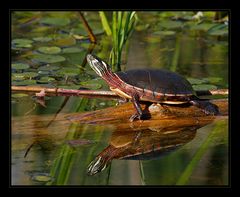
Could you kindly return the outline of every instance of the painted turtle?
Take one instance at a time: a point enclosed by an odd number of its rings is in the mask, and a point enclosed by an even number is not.
[[[178,74],[167,70],[161,69],[138,69],[130,70],[123,72],[119,72],[113,73],[111,70],[109,65],[98,57],[89,53],[87,56],[87,60],[92,69],[101,77],[105,80],[110,87],[110,89],[123,98],[131,100],[137,112],[130,117],[130,122],[137,118],[140,119],[144,119],[144,115],[139,102],[142,101],[146,101],[156,103],[174,104],[178,104],[189,103],[198,107],[206,114],[215,115],[219,113],[217,106],[207,101],[201,101],[196,95],[191,85],[185,78]]]

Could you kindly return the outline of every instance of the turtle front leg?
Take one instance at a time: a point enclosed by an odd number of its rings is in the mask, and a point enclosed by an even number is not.
[[[136,118],[140,120],[140,118],[141,120],[143,116],[143,112],[140,105],[139,100],[139,96],[136,94],[135,93],[132,97],[132,102],[136,110],[136,113],[131,116],[129,120],[131,121],[129,122],[133,122]]]

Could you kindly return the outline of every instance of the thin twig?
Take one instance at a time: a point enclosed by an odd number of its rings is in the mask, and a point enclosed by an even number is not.
[[[96,43],[97,40],[95,36],[92,31],[92,30],[88,24],[88,23],[83,14],[79,11],[79,13],[78,11],[81,21],[82,21],[85,28],[88,33],[90,40],[92,43]]]
[[[74,96],[83,96],[81,95],[90,96],[94,96],[113,97],[120,97],[115,94],[115,93],[111,91],[93,90],[78,90],[72,89],[54,88],[49,88],[38,86],[12,86],[11,89],[12,91],[16,91],[35,92],[41,92],[44,88],[46,94],[47,93],[52,93],[56,95],[64,94]],[[228,89],[219,89],[215,90],[200,90],[196,91],[196,93],[198,96],[217,95],[228,95]]]

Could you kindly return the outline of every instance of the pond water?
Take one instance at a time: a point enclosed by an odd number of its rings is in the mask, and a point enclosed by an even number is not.
[[[11,110],[12,114],[11,147],[11,185],[161,185],[229,185],[229,160],[228,115],[223,116],[198,127],[182,128],[176,131],[150,126],[142,129],[132,127],[131,123],[117,122],[125,124],[120,127],[110,123],[103,124],[72,121],[67,117],[97,110],[103,110],[116,105],[118,101],[108,99],[59,96],[50,96],[45,98],[45,103],[41,104],[33,95],[12,92]],[[111,38],[105,35],[97,12],[86,12],[85,16],[97,37],[98,44],[93,47],[87,39],[87,35],[76,12],[33,12],[20,11],[12,13],[12,85],[39,85],[47,87],[59,87],[75,89],[84,88],[99,90],[108,90],[107,86],[94,72],[86,62],[85,57],[90,51],[107,61],[111,48]],[[228,87],[228,30],[227,23],[218,23],[213,21],[214,12],[203,13],[205,17],[196,21],[191,19],[193,12],[137,12],[139,21],[127,44],[123,54],[122,69],[126,70],[134,68],[164,68],[178,73],[189,79],[196,90],[208,87],[224,89]],[[91,176],[87,172],[90,163],[107,147],[111,144],[115,146],[118,155],[110,161],[105,169]],[[152,150],[154,142],[156,151],[160,145],[161,150],[149,156],[142,154],[146,149]],[[132,139],[136,139],[136,131],[141,130],[138,146]],[[140,157],[131,157],[132,152],[137,153],[141,152]],[[111,112],[107,117],[103,115],[102,119],[111,117]]]

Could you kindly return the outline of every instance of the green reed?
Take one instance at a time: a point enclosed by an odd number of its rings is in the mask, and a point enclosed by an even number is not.
[[[106,31],[107,35],[112,37],[112,45],[113,45],[112,49],[110,53],[110,61],[114,71],[120,71],[121,69],[121,64],[122,52],[125,45],[131,34],[132,33],[137,20],[136,12],[132,12],[124,11],[125,12],[119,11],[114,11],[112,14],[112,20],[111,25],[110,27],[109,22],[104,12],[99,12],[103,27]]]

